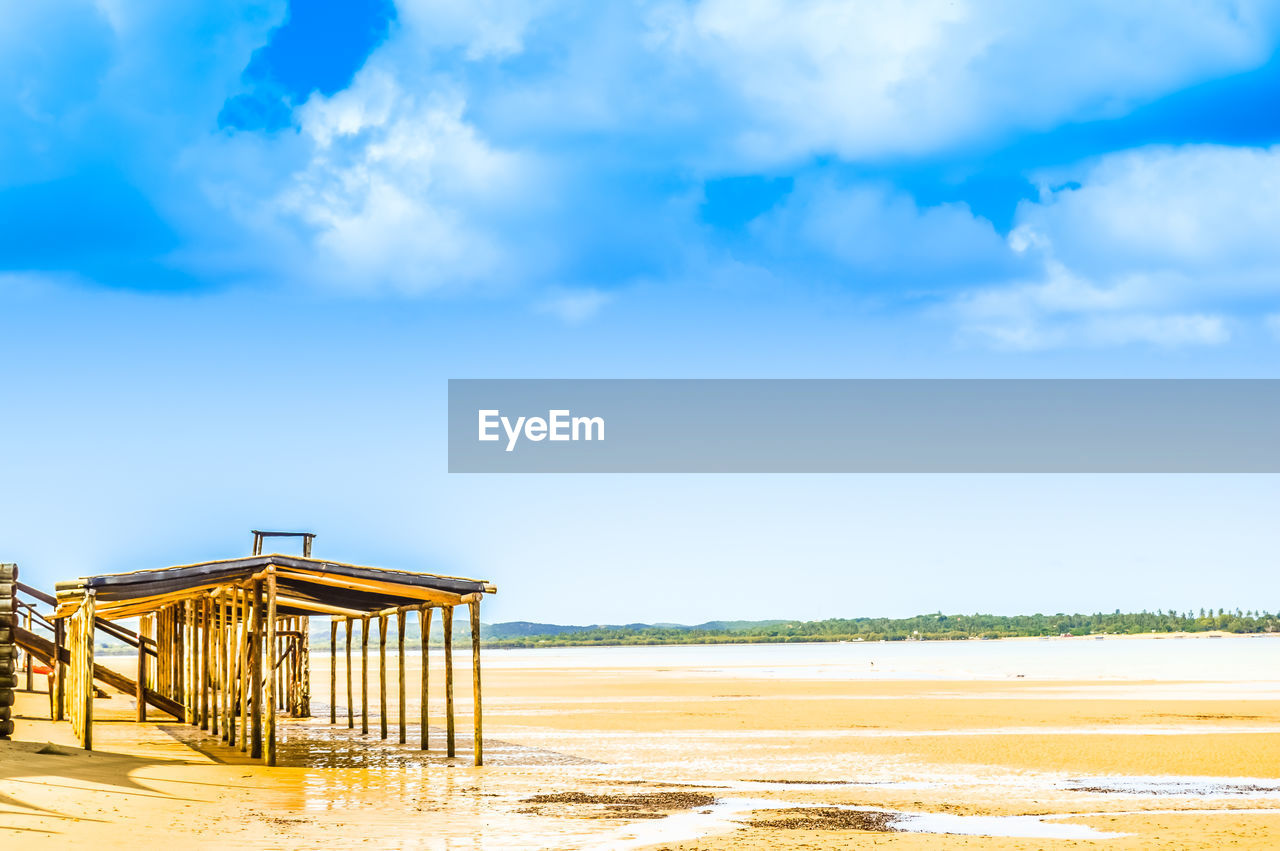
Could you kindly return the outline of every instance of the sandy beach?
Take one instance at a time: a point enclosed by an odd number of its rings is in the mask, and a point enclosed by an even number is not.
[[[282,723],[281,767],[267,769],[195,728],[164,719],[136,725],[132,699],[119,694],[98,701],[94,752],[78,751],[66,724],[50,723],[44,694],[19,695],[17,740],[0,745],[0,833],[7,847],[94,847],[597,848],[885,847],[890,848],[1269,848],[1280,830],[1280,684],[1248,678],[1231,660],[1260,664],[1280,653],[1277,638],[1178,641],[1193,677],[1089,679],[1003,672],[1003,662],[946,678],[930,675],[939,648],[742,648],[592,648],[582,651],[500,651],[485,653],[486,766],[471,766],[470,683],[458,672],[458,757],[445,758],[441,695],[432,694],[430,752],[397,744],[394,715],[388,742],[347,728],[341,693],[338,727],[328,725],[328,655],[313,655],[313,718]],[[1064,652],[1102,658],[1121,642],[1085,651],[1056,649],[1081,639],[1054,640],[1026,650],[961,648],[967,660],[1012,653],[1019,663]],[[1199,669],[1217,654],[1224,674],[1215,681]],[[409,695],[417,695],[418,660],[411,656]]]

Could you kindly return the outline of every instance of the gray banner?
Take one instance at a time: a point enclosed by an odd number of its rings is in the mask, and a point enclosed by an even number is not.
[[[461,473],[1280,473],[1280,380],[524,380],[449,380],[449,471]]]

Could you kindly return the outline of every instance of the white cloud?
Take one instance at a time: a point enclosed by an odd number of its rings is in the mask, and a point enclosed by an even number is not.
[[[593,317],[614,298],[612,294],[593,289],[582,290],[562,290],[538,304],[536,308],[538,312],[554,316],[569,324],[579,324]]]
[[[311,229],[316,262],[311,273],[330,284],[349,288],[413,293],[494,281],[515,262],[498,233],[488,225],[489,213],[518,197],[526,183],[526,163],[519,154],[493,148],[463,118],[464,103],[458,95],[414,91],[378,62],[360,72],[351,87],[328,98],[317,95],[299,110],[302,133],[313,142],[309,160],[272,202],[279,215],[294,216]]]
[[[1016,239],[1029,245],[1048,245],[1055,258],[1083,274],[1135,274],[1191,277],[1197,290],[1210,284],[1225,295],[1253,290],[1274,291],[1280,288],[1280,273],[1271,273],[1280,263],[1280,240],[1275,237],[1280,216],[1280,149],[1205,146],[1153,147],[1109,155],[1086,165],[1041,176],[1041,199],[1021,205]]]
[[[531,0],[471,0],[465,4],[446,0],[400,0],[397,4],[398,17],[417,42],[428,48],[461,47],[468,59],[502,58],[519,53],[523,49],[526,31],[534,19],[550,7],[550,3]]]
[[[774,258],[788,258],[803,264],[820,255],[838,262],[844,276],[866,277],[883,286],[887,281],[910,281],[932,289],[991,275],[996,268],[1010,264],[1008,247],[989,221],[977,216],[963,203],[948,203],[922,207],[909,195],[882,183],[842,183],[827,179],[800,180],[784,205],[753,222],[752,231]]]
[[[740,98],[747,113],[737,143],[741,152],[758,161],[775,161],[829,151],[851,159],[927,152],[1013,130],[1047,128],[1061,121],[1111,115],[1200,79],[1237,72],[1265,63],[1275,42],[1270,25],[1276,13],[1268,4],[1249,2],[1107,2],[1043,3],[922,0],[894,3],[852,3],[841,0],[707,0],[691,5],[667,5],[653,13],[650,43],[718,77],[723,86]]]
[[[1138,341],[1169,345],[1223,342],[1231,330],[1220,314],[1227,307],[1280,300],[1280,240],[1276,240],[1276,223],[1280,221],[1280,148],[1235,148],[1215,146],[1188,146],[1179,148],[1151,147],[1110,155],[1084,165],[1041,176],[1041,198],[1021,205],[1009,241],[1012,250],[1039,262],[1043,270],[1037,278],[972,291],[953,304],[966,327],[1005,345],[1050,345],[1071,342],[1117,343]]]

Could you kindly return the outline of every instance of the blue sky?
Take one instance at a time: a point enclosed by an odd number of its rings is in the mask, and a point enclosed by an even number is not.
[[[485,619],[670,620],[746,617],[1266,605],[1277,489],[1271,477],[449,477],[444,473],[443,402],[447,377],[1275,376],[1280,343],[1280,58],[1280,5],[1264,3],[688,2],[600,3],[282,2],[164,4],[55,1],[12,8],[0,28],[0,373],[4,386],[0,555],[41,580],[239,554],[251,525],[315,527],[318,555],[492,577],[504,588]],[[781,601],[768,587],[781,568],[803,589]],[[677,580],[694,586],[680,601],[658,590]]]

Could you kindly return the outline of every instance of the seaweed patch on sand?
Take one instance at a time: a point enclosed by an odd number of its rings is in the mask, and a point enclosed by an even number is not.
[[[713,806],[717,801],[714,795],[702,793],[675,791],[622,794],[593,794],[578,792],[569,792],[537,795],[522,799],[522,803],[535,805],[519,811],[524,813],[564,815],[586,818],[663,818],[674,812],[692,810]]]
[[[895,825],[903,816],[899,813],[869,810],[858,810],[835,807],[797,807],[770,811],[767,817],[757,817],[747,820],[746,824],[755,828],[786,830],[833,830],[879,832],[901,832]]]

